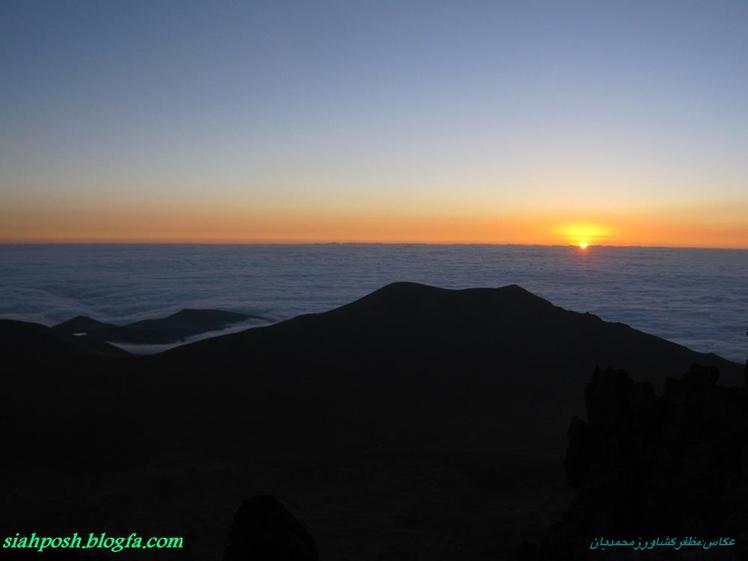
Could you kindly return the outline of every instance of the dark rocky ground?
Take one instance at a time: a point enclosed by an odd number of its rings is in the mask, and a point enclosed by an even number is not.
[[[0,527],[6,535],[16,532],[106,531],[111,534],[185,535],[186,550],[159,554],[158,559],[220,560],[229,545],[232,520],[244,499],[271,494],[310,532],[321,560],[512,559],[523,542],[540,544],[527,550],[541,555],[559,532],[551,527],[582,504],[600,469],[597,425],[614,426],[620,419],[576,421],[568,464],[578,494],[567,484],[563,464],[570,417],[585,413],[585,386],[596,366],[624,369],[634,382],[651,384],[651,403],[658,404],[667,378],[680,376],[694,362],[719,368],[723,385],[743,385],[743,367],[595,317],[564,310],[515,286],[455,291],[399,282],[341,308],[188,345],[154,356],[132,356],[101,342],[84,340],[41,326],[0,320],[3,391],[0,395],[0,434],[5,458],[0,469]],[[694,451],[677,458],[696,471],[701,461]],[[608,462],[620,462],[630,450],[621,444]],[[571,535],[586,536],[583,523]]]

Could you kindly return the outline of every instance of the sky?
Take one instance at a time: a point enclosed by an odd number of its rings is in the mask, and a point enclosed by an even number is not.
[[[748,3],[743,0],[488,2],[354,1],[64,1],[4,0],[0,5],[0,242],[385,242],[575,244],[748,247]]]

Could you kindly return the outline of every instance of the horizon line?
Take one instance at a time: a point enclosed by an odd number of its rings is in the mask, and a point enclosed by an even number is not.
[[[123,240],[55,241],[6,241],[0,240],[0,246],[81,245],[156,246],[295,246],[344,245],[419,246],[484,246],[571,248],[580,249],[578,245],[573,243],[561,244],[487,242],[483,241],[466,242],[440,241],[427,242],[421,241],[416,242],[410,241],[310,241],[306,240],[292,241],[213,241],[209,240],[195,241],[176,241],[172,240],[158,241],[127,241]],[[585,249],[588,251],[593,248],[636,249],[695,249],[729,251],[748,251],[748,246],[717,247],[713,246],[681,245],[604,244],[596,244],[592,243]]]

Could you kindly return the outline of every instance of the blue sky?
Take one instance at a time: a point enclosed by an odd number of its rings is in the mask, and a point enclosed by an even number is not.
[[[624,224],[647,219],[687,228],[689,221],[699,223],[687,245],[698,244],[705,228],[719,229],[725,237],[745,236],[748,195],[748,2],[710,2],[58,2],[4,2],[0,8],[0,215],[7,226],[0,233],[3,239],[105,239],[122,237],[133,216],[148,217],[135,239],[149,239],[147,223],[160,218],[165,226],[154,238],[185,237],[190,220],[202,223],[197,238],[296,239],[303,230],[310,239],[377,239],[408,239],[407,226],[394,233],[388,223],[393,216],[415,225],[410,237],[432,241],[470,240],[469,223],[496,220],[520,229],[551,221],[590,222],[601,216],[621,232],[619,243],[628,241]],[[368,234],[344,226],[369,219]],[[495,241],[516,240],[496,224]],[[230,231],[211,233],[210,224],[231,223]],[[479,241],[491,241],[491,226],[484,226]],[[528,242],[546,239],[538,232]]]

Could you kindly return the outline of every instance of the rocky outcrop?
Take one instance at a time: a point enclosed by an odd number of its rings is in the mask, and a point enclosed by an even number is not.
[[[275,497],[268,495],[259,495],[244,501],[236,513],[230,534],[231,542],[224,555],[223,561],[318,561],[318,555],[314,540],[302,525]]]
[[[726,535],[736,540],[736,546],[722,552],[727,558],[748,559],[748,450],[748,392],[743,388],[727,388],[716,385],[720,374],[716,368],[694,365],[679,379],[667,379],[662,396],[657,397],[649,383],[636,383],[622,370],[596,370],[585,392],[587,420],[572,419],[568,433],[568,445],[565,464],[569,484],[578,489],[578,495],[564,518],[539,546],[527,545],[519,557],[525,560],[588,559],[591,539],[602,537],[702,536],[707,540]]]

